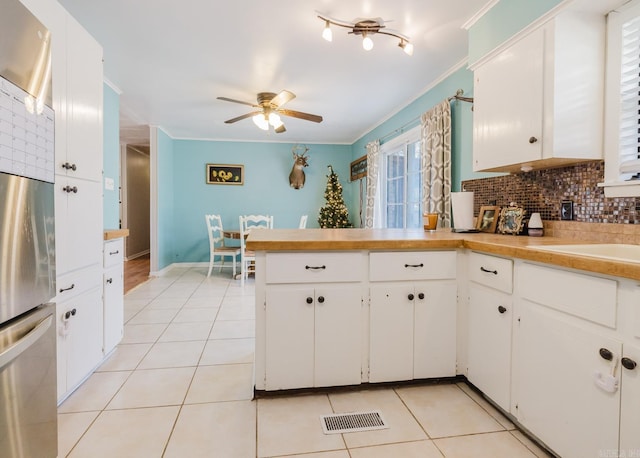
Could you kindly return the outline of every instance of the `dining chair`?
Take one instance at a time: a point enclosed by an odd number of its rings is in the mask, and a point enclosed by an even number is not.
[[[306,227],[308,216],[309,215],[302,215],[300,219],[299,226],[300,229],[305,229]]]
[[[240,233],[241,255],[241,285],[244,286],[244,282],[248,277],[249,273],[255,273],[255,252],[247,250],[245,244],[246,238],[252,230],[263,229],[273,229],[273,216],[269,215],[241,215],[239,218]]]
[[[207,277],[211,276],[211,272],[214,265],[214,261],[216,256],[220,257],[219,271],[221,271],[224,266],[225,258],[231,257],[232,261],[233,277],[234,279],[236,276],[236,260],[238,255],[241,254],[241,247],[235,246],[227,246],[224,244],[223,227],[220,215],[210,214],[205,215],[205,219],[207,226],[209,240],[210,256],[209,267]]]

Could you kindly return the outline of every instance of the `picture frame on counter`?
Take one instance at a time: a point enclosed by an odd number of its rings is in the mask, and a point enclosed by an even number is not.
[[[244,166],[235,164],[206,164],[206,184],[227,185],[244,185]]]
[[[481,206],[478,216],[477,221],[477,229],[482,232],[495,233],[500,217],[500,206]]]
[[[509,206],[501,209],[500,213],[500,217],[498,225],[498,232],[502,234],[507,234],[516,235],[522,232],[524,228],[524,217],[526,212],[523,208],[516,205],[513,201]]]

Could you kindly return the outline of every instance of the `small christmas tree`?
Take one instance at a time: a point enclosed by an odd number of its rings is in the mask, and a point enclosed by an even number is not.
[[[344,202],[342,194],[342,186],[339,181],[337,175],[334,171],[331,165],[328,165],[330,171],[324,196],[327,204],[321,208],[318,222],[321,228],[348,228],[352,226],[349,220],[348,210]]]

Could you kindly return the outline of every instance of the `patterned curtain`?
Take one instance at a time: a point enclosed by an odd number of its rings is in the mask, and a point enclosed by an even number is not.
[[[380,202],[380,198],[378,194],[379,168],[379,159],[380,143],[378,139],[370,142],[366,145],[367,155],[367,193],[365,215],[365,228],[370,228],[379,227],[380,215],[381,207]]]
[[[442,227],[451,227],[451,207],[450,203],[451,187],[451,110],[449,101],[445,100],[421,116],[421,141],[423,188],[423,212],[438,212]]]

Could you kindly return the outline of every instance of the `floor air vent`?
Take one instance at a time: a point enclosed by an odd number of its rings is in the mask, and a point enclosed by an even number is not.
[[[324,434],[332,434],[387,429],[388,427],[385,423],[380,411],[372,411],[368,412],[361,412],[326,415],[320,416]]]

